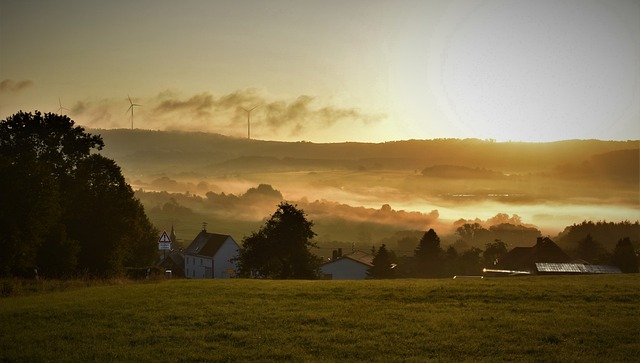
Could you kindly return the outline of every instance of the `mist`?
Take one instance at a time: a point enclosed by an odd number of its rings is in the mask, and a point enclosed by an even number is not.
[[[639,141],[616,142],[612,141],[578,140],[549,143],[501,143],[477,140],[414,140],[379,144],[355,143],[322,144],[303,142],[291,143],[230,138],[219,134],[130,130],[94,130],[104,136],[106,147],[102,152],[116,160],[148,211],[153,222],[161,229],[169,229],[173,224],[187,238],[198,233],[202,222],[208,222],[211,230],[230,234],[239,239],[257,229],[275,210],[278,203],[284,199],[301,207],[314,222],[318,240],[325,246],[347,245],[366,249],[401,233],[420,233],[432,228],[441,235],[445,244],[455,244],[458,238],[456,231],[461,225],[477,223],[487,230],[493,226],[510,225],[538,230],[542,235],[555,236],[567,226],[587,220],[630,221],[640,220],[638,155],[640,148]],[[197,101],[209,104],[205,97]],[[528,245],[532,241],[514,241]]]

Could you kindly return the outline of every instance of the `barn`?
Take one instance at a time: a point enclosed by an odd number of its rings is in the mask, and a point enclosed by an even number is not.
[[[614,266],[598,265],[592,265],[574,260],[568,255],[556,244],[551,239],[544,237],[539,237],[535,245],[531,247],[517,247],[508,252],[498,263],[495,269],[484,269],[484,272],[490,274],[505,274],[512,275],[535,274],[590,274],[621,273],[620,269]]]
[[[185,277],[190,278],[229,278],[236,275],[237,265],[231,260],[239,255],[240,247],[232,237],[228,235],[209,233],[205,230],[202,230],[184,251],[184,267]]]
[[[508,252],[506,256],[499,260],[497,267],[498,269],[509,270],[528,271],[532,272],[536,271],[536,263],[569,263],[573,261],[557,244],[547,237],[538,237],[535,246],[529,247],[517,247]]]

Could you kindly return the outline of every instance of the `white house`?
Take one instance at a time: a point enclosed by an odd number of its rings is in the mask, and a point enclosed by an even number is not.
[[[360,251],[354,251],[354,252],[334,258],[321,266],[321,273],[324,279],[343,280],[360,280],[366,278],[368,269],[372,266],[373,255]]]
[[[190,278],[228,278],[236,274],[237,265],[230,260],[239,255],[240,247],[231,236],[212,233],[208,233],[204,229],[196,237],[190,245],[184,250],[185,277]]]

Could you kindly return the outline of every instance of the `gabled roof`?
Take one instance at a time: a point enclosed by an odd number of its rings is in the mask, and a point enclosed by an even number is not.
[[[373,260],[374,256],[370,254],[360,251],[353,251],[352,253],[346,254],[335,260],[330,261],[324,264],[329,264],[340,260],[341,259],[348,259],[365,265],[370,267],[373,266]]]
[[[184,266],[184,255],[182,252],[176,251],[171,251],[159,264],[159,266],[165,267],[169,267],[174,265],[179,266]]]
[[[213,233],[208,233],[205,231],[201,231],[187,248],[184,252],[184,254],[205,256],[210,257],[214,256],[227,239],[231,238],[231,240],[235,243],[232,237],[228,235],[217,234]]]
[[[571,258],[558,246],[551,239],[544,237],[546,238],[538,238],[536,244],[531,247],[517,247],[508,252],[498,263],[498,267],[506,269],[533,269],[536,263],[567,263],[572,262]]]

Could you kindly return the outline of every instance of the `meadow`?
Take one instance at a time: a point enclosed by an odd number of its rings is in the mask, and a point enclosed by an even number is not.
[[[35,289],[15,290],[16,294],[0,299],[0,361],[58,362],[117,361],[158,362],[235,362],[258,361],[332,362],[337,361],[360,362],[542,362],[620,362],[635,361],[640,354],[640,274],[625,275],[543,276],[509,278],[339,281],[193,280],[165,280],[135,283],[118,282],[86,286],[80,284],[45,286],[49,281],[34,281]]]

